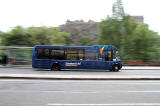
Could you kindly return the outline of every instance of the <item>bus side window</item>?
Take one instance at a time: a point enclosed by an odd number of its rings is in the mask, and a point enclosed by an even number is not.
[[[43,49],[39,49],[38,47],[37,52],[37,59],[43,59]]]
[[[65,55],[64,52],[65,54],[64,50],[58,49],[50,49],[50,59],[59,60],[65,60]]]
[[[96,51],[94,50],[85,50],[85,60],[97,60],[98,59],[98,55]]]
[[[74,49],[76,50],[72,49],[66,49],[66,60],[84,60],[84,49]]]
[[[84,49],[79,49],[78,52],[78,56],[79,60],[84,60]]]
[[[66,49],[66,59],[69,60],[78,60],[78,50],[77,49],[73,50],[75,49]]]
[[[45,59],[49,59],[49,49],[45,49],[44,51]]]

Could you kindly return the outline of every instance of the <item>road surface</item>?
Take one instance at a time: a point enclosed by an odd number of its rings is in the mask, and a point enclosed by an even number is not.
[[[101,80],[101,81],[88,80],[84,81],[64,80],[11,80],[1,79],[0,82],[0,106],[160,106],[160,82],[159,80],[155,81],[150,80],[150,81],[141,80],[136,81],[132,80],[133,81],[127,80],[123,81],[117,80],[112,81],[112,80],[105,81]]]

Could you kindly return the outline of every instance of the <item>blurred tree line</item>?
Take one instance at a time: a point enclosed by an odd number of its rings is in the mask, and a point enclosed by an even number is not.
[[[107,44],[116,46],[119,49],[121,56],[123,60],[141,60],[145,61],[152,60],[160,60],[160,37],[157,32],[155,32],[149,29],[147,24],[142,23],[138,23],[129,16],[128,15],[126,16],[122,16],[124,17],[120,20],[115,18],[107,18],[106,20],[102,20],[99,25],[100,27],[100,35],[98,41],[99,44],[103,45]]]
[[[70,35],[69,33],[60,31],[61,30],[57,27],[48,27],[50,28],[46,27],[42,26],[43,27],[34,27],[24,28],[20,26],[18,26],[16,27],[10,31],[8,32],[0,32],[1,44],[1,45],[6,46],[26,46],[43,45],[69,45]]]

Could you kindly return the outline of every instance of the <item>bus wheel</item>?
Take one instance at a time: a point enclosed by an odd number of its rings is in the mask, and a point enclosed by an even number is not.
[[[60,69],[60,65],[59,64],[55,64],[53,65],[51,70],[54,71],[59,71]]]
[[[112,69],[112,71],[117,72],[119,71],[119,66],[118,65],[114,65]]]

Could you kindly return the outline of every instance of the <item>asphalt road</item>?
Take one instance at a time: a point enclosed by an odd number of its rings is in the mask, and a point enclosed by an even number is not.
[[[60,80],[9,80],[1,79],[0,82],[0,106],[160,106],[160,82],[159,80],[155,81],[149,80],[151,81],[131,81],[127,80],[123,81],[117,81],[119,80],[114,81],[110,80],[106,81],[93,81],[95,80],[86,81]]]

